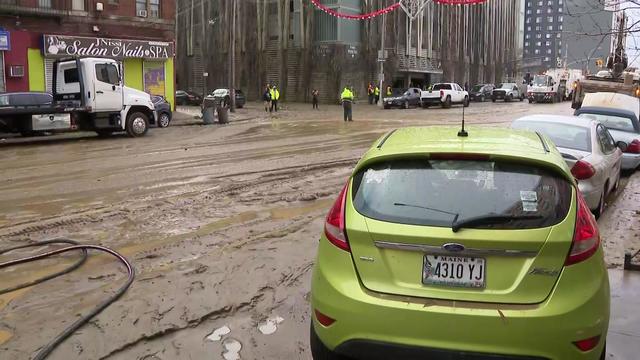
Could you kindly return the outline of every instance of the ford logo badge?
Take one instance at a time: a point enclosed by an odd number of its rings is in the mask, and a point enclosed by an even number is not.
[[[465,249],[464,245],[457,243],[447,243],[442,246],[443,249],[448,251],[451,252],[460,252],[465,250]]]

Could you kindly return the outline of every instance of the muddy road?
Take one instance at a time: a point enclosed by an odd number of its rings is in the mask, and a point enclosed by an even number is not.
[[[308,348],[308,297],[310,273],[325,214],[362,152],[385,131],[406,125],[459,124],[462,109],[421,109],[381,111],[365,104],[354,106],[354,123],[344,123],[339,106],[321,106],[320,111],[310,111],[311,105],[291,104],[276,115],[265,115],[258,104],[251,104],[237,113],[242,120],[223,126],[202,126],[188,120],[165,129],[151,129],[147,136],[136,140],[123,137],[100,139],[88,133],[30,139],[0,140],[0,248],[58,237],[111,247],[126,255],[134,265],[138,276],[127,293],[59,347],[50,358],[56,359],[234,359],[239,354],[244,359],[310,359]],[[69,324],[115,290],[126,279],[122,268],[110,257],[94,254],[82,268],[46,283],[0,296],[0,359],[26,359]],[[610,267],[621,267],[623,250],[639,242],[640,218],[636,209],[640,196],[640,179],[637,174],[623,180],[623,190],[610,199],[610,211],[600,220]],[[473,104],[466,111],[468,125],[506,126],[515,118],[530,113],[572,114],[569,104],[531,105],[524,103]],[[66,255],[0,272],[1,288],[28,281],[72,263],[78,255]],[[225,325],[231,330],[220,341],[210,334]],[[31,253],[23,251],[1,256],[0,261]]]

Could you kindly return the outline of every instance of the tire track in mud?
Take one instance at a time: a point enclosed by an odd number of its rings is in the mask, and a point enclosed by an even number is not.
[[[149,200],[180,198],[194,199],[205,194],[211,193],[211,189],[209,185],[205,188],[193,191],[188,191],[176,194],[170,193],[166,195],[155,192],[145,197],[140,197],[136,199],[129,199],[122,202],[99,208],[91,207],[87,209],[42,219],[35,219],[0,227],[0,239],[39,233],[46,230],[50,230],[72,225],[78,225],[101,222],[121,216],[148,211],[153,208],[155,212],[161,209],[146,205],[140,206],[136,204],[143,204]],[[301,176],[306,176],[310,173],[330,169],[349,168],[357,162],[353,159],[340,159],[319,163],[285,166],[274,169],[238,172],[213,176],[203,180],[203,184],[224,180],[228,180],[228,184],[219,184],[218,188],[214,190],[214,199],[227,195],[236,195],[235,192],[267,183],[276,183],[283,180],[292,181]],[[262,175],[254,179],[242,180],[241,177]],[[172,187],[167,188],[164,193]]]

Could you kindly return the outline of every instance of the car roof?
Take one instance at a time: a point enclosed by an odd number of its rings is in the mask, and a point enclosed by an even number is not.
[[[589,128],[596,126],[599,122],[592,119],[581,118],[576,116],[550,115],[542,114],[538,114],[534,115],[529,115],[518,118],[513,122],[523,122],[527,121],[536,122],[540,122],[559,123],[578,127]]]
[[[530,131],[493,127],[469,127],[467,137],[458,136],[459,126],[427,126],[425,127],[407,127],[394,130],[386,134],[377,141],[373,145],[365,154],[356,167],[354,173],[367,164],[374,162],[417,155],[425,155],[433,153],[476,154],[483,154],[541,165],[552,169],[561,174],[571,182],[573,179],[565,162],[559,153],[553,149],[551,140],[544,135]]]
[[[633,112],[640,119],[640,100],[639,98],[623,94],[608,92],[599,92],[597,93],[590,93],[586,94],[582,102],[582,106],[589,107],[598,107],[605,108],[622,109]]]

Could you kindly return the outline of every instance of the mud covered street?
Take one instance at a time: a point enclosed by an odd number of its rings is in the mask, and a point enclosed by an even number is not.
[[[409,125],[459,124],[463,108],[439,109],[381,110],[361,103],[354,106],[354,123],[343,123],[341,107],[321,105],[319,111],[311,111],[311,104],[288,104],[276,115],[267,115],[253,102],[237,112],[239,120],[225,126],[204,126],[191,119],[176,123],[165,129],[151,129],[145,137],[133,139],[120,136],[102,140],[91,134],[60,135],[30,139],[10,138],[0,142],[0,248],[59,237],[68,237],[83,243],[104,245],[118,250],[134,264],[138,276],[126,294],[65,342],[51,355],[53,359],[311,359],[308,347],[309,308],[308,303],[309,280],[324,216],[359,157],[386,130]],[[109,257],[93,254],[84,266],[70,274],[32,287],[0,296],[0,359],[26,359],[78,317],[92,308],[106,295],[112,293],[126,278],[121,266]],[[640,248],[640,172],[623,178],[621,189],[608,200],[609,208],[599,222],[609,268],[621,269],[624,251]],[[471,104],[465,111],[469,126],[508,126],[511,120],[530,113],[572,114],[569,103],[543,105],[520,102]],[[75,253],[0,272],[2,288],[38,278],[72,263],[78,257]],[[636,343],[640,338],[639,326],[612,320],[611,329],[624,333],[617,343]],[[609,349],[611,359],[627,359],[621,345]],[[225,326],[231,331],[220,342],[211,332]],[[30,253],[22,251],[0,256],[0,262]],[[612,281],[613,305],[622,297]]]

